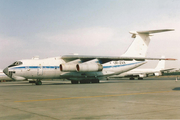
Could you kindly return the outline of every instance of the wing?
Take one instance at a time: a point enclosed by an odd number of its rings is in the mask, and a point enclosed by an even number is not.
[[[170,69],[165,69],[159,70],[162,72],[172,70],[177,68],[168,68]]]
[[[100,62],[102,64],[112,61],[124,60],[125,61],[131,61],[135,60],[138,61],[153,60],[177,60],[173,58],[154,58],[138,57],[123,57],[119,56],[121,57],[117,56],[96,56],[80,55],[65,55],[61,57],[65,62],[69,62],[74,60],[79,59],[83,62],[86,62],[94,59],[98,59]]]

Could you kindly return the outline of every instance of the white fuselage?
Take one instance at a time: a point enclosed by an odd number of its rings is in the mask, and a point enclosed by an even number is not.
[[[22,64],[8,67],[9,76],[16,80],[35,79],[59,79],[63,78],[71,80],[75,80],[92,79],[98,79],[102,77],[107,77],[113,75],[119,74],[130,70],[135,68],[146,63],[146,61],[111,61],[101,65],[103,65],[103,69],[102,71],[92,72],[76,72],[78,71],[70,72],[64,72],[60,71],[60,69],[59,65],[62,64],[67,63],[60,57],[53,57],[55,58],[39,59],[19,60],[23,63]],[[92,62],[96,63],[99,61],[94,61]]]

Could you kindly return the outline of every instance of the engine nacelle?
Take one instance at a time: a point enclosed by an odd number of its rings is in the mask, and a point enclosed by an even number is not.
[[[97,63],[84,63],[82,64],[77,64],[76,66],[76,70],[79,72],[93,72],[102,71],[103,70],[103,66],[101,64]]]
[[[153,74],[156,76],[161,76],[163,74],[161,72],[157,72]]]
[[[65,72],[75,72],[76,70],[76,65],[78,64],[60,64],[60,71]]]
[[[142,78],[147,77],[147,75],[145,74],[139,74],[139,77]]]

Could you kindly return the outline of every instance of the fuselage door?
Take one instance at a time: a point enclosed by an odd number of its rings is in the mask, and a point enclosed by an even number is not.
[[[32,73],[31,68],[28,66],[26,66],[24,71],[21,72],[25,72],[27,77],[31,77],[32,75],[31,76]]]
[[[41,68],[44,68],[40,65],[42,64],[40,64],[37,70],[37,75],[39,76],[43,75],[43,69]]]

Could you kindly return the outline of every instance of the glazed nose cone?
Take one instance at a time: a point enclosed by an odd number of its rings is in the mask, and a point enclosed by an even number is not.
[[[8,67],[7,67],[2,71],[8,76],[9,76],[9,74]]]

